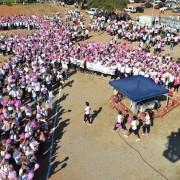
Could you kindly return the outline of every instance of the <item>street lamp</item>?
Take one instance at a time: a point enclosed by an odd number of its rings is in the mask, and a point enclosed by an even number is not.
[[[152,16],[154,24],[155,23],[154,12],[155,0],[153,2]]]
[[[153,18],[154,16],[154,12],[155,0],[153,2],[153,3],[152,16]]]

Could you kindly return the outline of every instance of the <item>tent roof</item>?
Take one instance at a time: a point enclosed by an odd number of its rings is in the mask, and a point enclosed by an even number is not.
[[[111,81],[108,83],[112,86],[117,90],[121,92],[125,95],[130,99],[135,102],[137,102],[149,99],[163,94],[167,94],[168,92],[168,90],[157,84],[149,78],[146,78],[140,75],[136,75],[138,76],[133,76],[126,78],[118,80]]]

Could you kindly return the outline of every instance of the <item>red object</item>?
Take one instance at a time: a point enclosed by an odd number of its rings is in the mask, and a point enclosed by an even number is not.
[[[170,90],[169,91],[169,96],[172,97],[174,96],[174,91]]]

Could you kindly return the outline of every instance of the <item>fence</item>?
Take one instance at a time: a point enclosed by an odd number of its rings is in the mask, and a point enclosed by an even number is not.
[[[159,19],[159,23],[162,24],[166,25],[180,29],[180,20],[176,18],[172,17],[174,18],[167,18],[163,17]]]

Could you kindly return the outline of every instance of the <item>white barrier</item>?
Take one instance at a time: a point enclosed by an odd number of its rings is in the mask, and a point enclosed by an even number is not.
[[[88,62],[86,62],[86,68],[91,71],[94,71],[109,75],[115,75],[115,67],[107,67],[98,63]],[[79,65],[85,62],[83,61],[85,60],[77,60],[73,62],[71,62],[71,63]]]
[[[111,75],[115,75],[115,68],[111,67],[107,67],[103,65],[96,63],[88,62],[86,63],[87,69],[98,72],[105,74]]]

